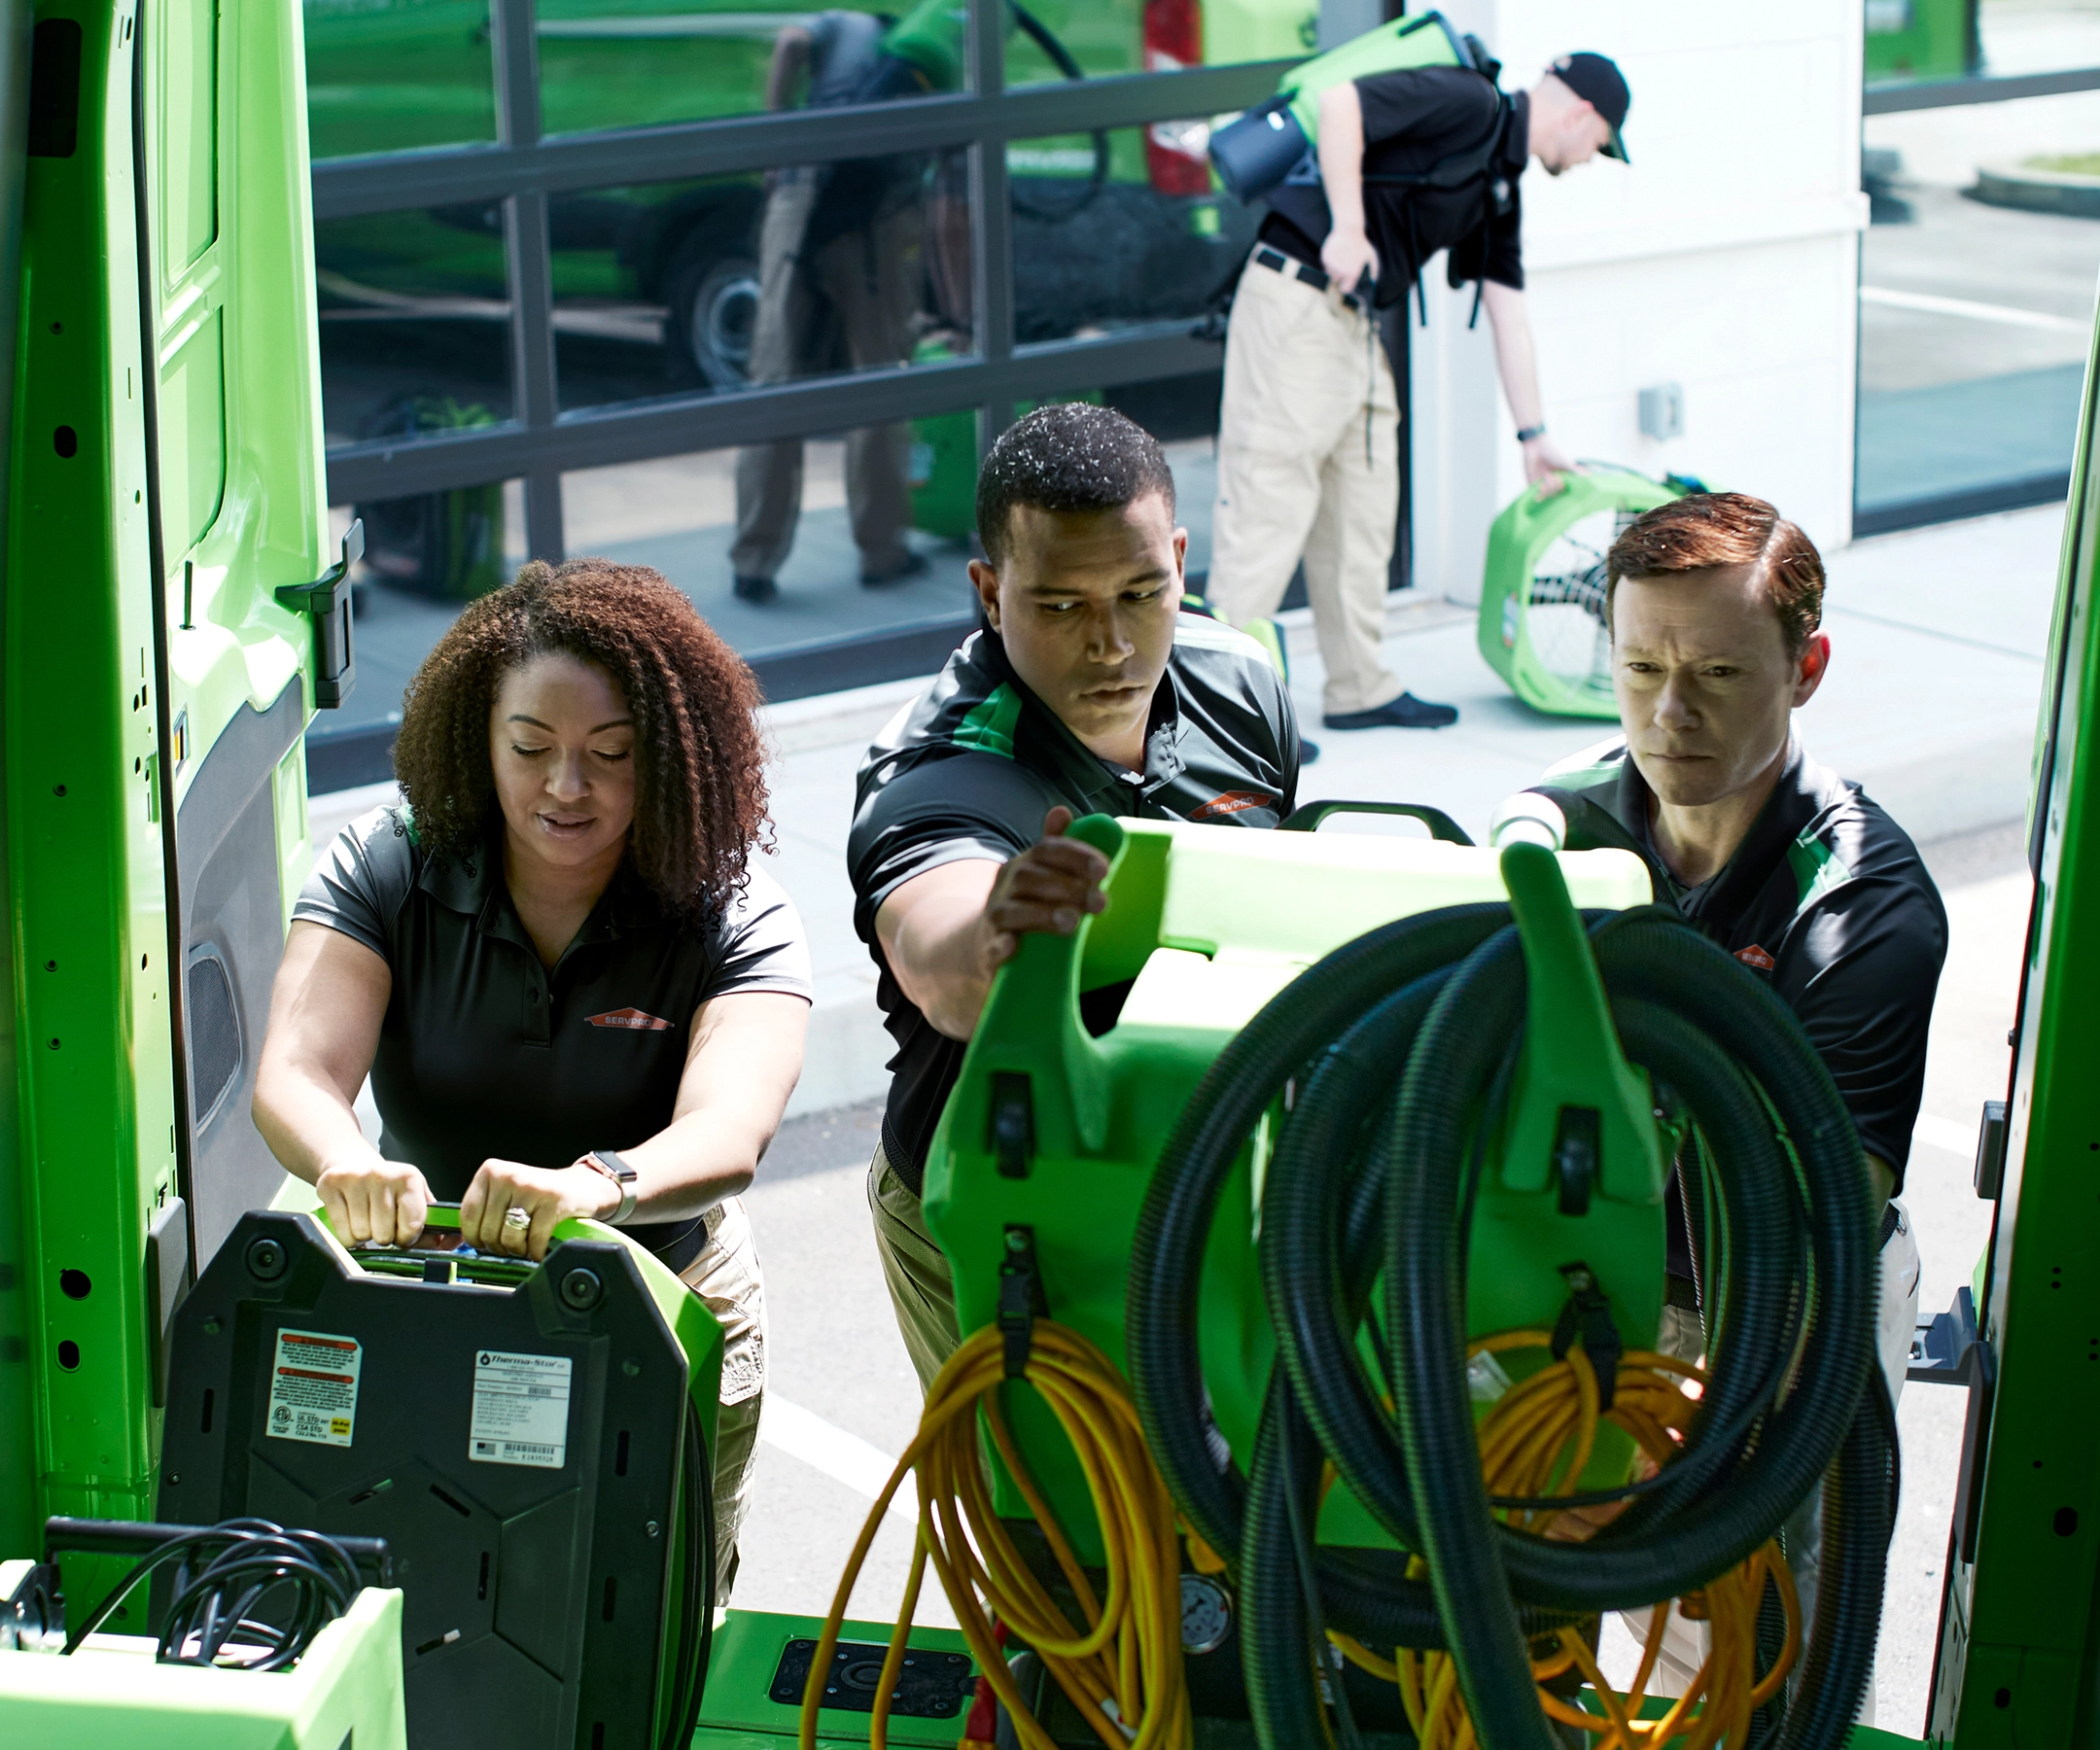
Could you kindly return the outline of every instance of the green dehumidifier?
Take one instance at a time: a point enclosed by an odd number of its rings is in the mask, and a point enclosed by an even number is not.
[[[1592,464],[1584,472],[1565,475],[1565,489],[1543,500],[1528,488],[1498,516],[1490,531],[1478,627],[1480,653],[1524,703],[1543,713],[1605,718],[1617,718],[1605,616],[1606,554],[1615,537],[1642,512],[1706,486],[1694,479],[1669,473],[1661,482],[1630,470]]]

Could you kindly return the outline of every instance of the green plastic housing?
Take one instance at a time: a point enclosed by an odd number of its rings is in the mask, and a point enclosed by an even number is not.
[[[1418,66],[1465,65],[1470,61],[1455,33],[1440,14],[1432,12],[1389,21],[1304,63],[1284,75],[1278,88],[1291,97],[1290,110],[1310,141],[1317,141],[1318,103],[1321,93],[1330,88],[1364,77]]]
[[[953,1266],[959,1325],[964,1334],[995,1321],[1005,1226],[1031,1226],[1050,1315],[1079,1330],[1124,1367],[1126,1268],[1139,1208],[1159,1151],[1216,1054],[1266,1001],[1325,953],[1382,924],[1441,907],[1506,897],[1497,852],[1403,837],[1262,831],[1095,816],[1069,829],[1111,857],[1107,909],[1069,937],[1031,933],[997,979],[928,1156],[925,1184],[926,1220]],[[1496,1262],[1474,1269],[1469,1326],[1478,1332],[1552,1322],[1568,1292],[1557,1266],[1578,1256],[1597,1270],[1628,1343],[1652,1342],[1662,1305],[1662,1239],[1660,1165],[1650,1163],[1617,1182],[1586,1218],[1557,1216],[1554,1191],[1502,1182],[1488,1189],[1478,1224]],[[1199,1299],[1200,1353],[1218,1427],[1243,1464],[1249,1458],[1274,1353],[1256,1257],[1261,1188],[1271,1150],[1265,1123],[1228,1184],[1205,1261]],[[1524,1066],[1543,1098],[1565,1099],[1571,1086],[1607,1114],[1607,1143],[1648,1109],[1645,1086],[1630,1080],[1608,1031],[1590,1050],[1563,1039]],[[1032,1467],[1083,1552],[1097,1548],[1086,1485],[1055,1421],[1031,1390],[1009,1389],[1009,1414]],[[1620,909],[1651,901],[1648,872],[1627,852],[1541,853],[1576,907]],[[1032,1144],[1026,1177],[1003,1176],[993,1126],[996,1089],[1010,1092],[1026,1076]],[[1580,983],[1597,975],[1579,938],[1565,976],[1549,972],[1548,1011],[1574,1017],[1563,1033],[1601,1018],[1601,998]],[[1330,1495],[1319,1528],[1330,1542],[1384,1543],[1369,1518],[1339,1487]],[[1115,1027],[1094,1038],[1078,1016],[1081,992],[1134,978]],[[1001,1512],[1023,1513],[1021,1497],[999,1474]],[[1554,1228],[1580,1219],[1576,1237]]]
[[[158,1663],[150,1637],[96,1635],[71,1658],[32,1652],[0,1651],[0,1721],[8,1743],[42,1750],[403,1750],[405,1743],[401,1639],[402,1592],[368,1587],[357,1594],[345,1615],[323,1628],[296,1666],[286,1672],[251,1672]]]

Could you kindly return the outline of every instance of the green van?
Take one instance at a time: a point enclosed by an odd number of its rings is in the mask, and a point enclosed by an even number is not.
[[[728,389],[746,381],[758,286],[758,233],[766,199],[760,177],[748,174],[555,195],[550,204],[561,398],[565,406],[628,400],[673,388]],[[1012,188],[1017,338],[1025,343],[1125,323],[1195,314],[1248,242],[1255,220],[1215,192],[1205,153],[1208,118],[1011,144]],[[491,203],[323,222],[315,228],[332,441],[415,430],[408,408],[446,400],[505,411],[503,321],[508,305],[500,206]],[[547,135],[693,122],[764,110],[770,70],[785,32],[812,27],[820,11],[752,0],[540,0],[537,23],[541,107]],[[487,10],[481,0],[303,0],[310,129],[314,160],[491,142],[497,135]],[[1013,86],[1299,55],[1312,47],[1316,0],[1032,0],[1010,9],[1006,79]],[[967,273],[939,270],[967,259],[966,183],[958,152],[906,168],[922,179],[928,204],[928,290],[916,327],[936,341],[968,333]],[[947,41],[959,70],[965,17],[957,0],[925,0],[889,30]],[[955,80],[929,71],[917,88],[937,90]]]

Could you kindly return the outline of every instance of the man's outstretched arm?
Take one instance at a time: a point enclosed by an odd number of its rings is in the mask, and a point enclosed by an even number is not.
[[[1481,285],[1482,299],[1489,317],[1495,344],[1499,373],[1511,412],[1520,433],[1544,427],[1543,403],[1538,385],[1535,347],[1523,292],[1496,281],[1484,279]],[[1575,466],[1542,431],[1522,444],[1527,480],[1546,497],[1561,491],[1561,476]]]
[[[901,989],[939,1032],[961,1041],[971,1037],[998,968],[1013,956],[1018,935],[1029,930],[1070,935],[1082,915],[1104,910],[1107,859],[1094,847],[1063,835],[1073,818],[1070,809],[1057,806],[1046,814],[1041,840],[1005,863],[975,858],[939,865],[901,884],[881,903],[874,924],[885,960]]]

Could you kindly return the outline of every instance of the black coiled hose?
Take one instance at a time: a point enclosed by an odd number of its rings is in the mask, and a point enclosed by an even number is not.
[[[1232,1564],[1242,1592],[1242,1644],[1256,1731],[1267,1745],[1316,1743],[1325,1732],[1309,1651],[1314,1635],[1290,1541],[1290,1512],[1312,1512],[1321,1453],[1398,1542],[1428,1557],[1432,1586],[1406,1581],[1393,1552],[1317,1550],[1313,1572],[1324,1622],[1376,1647],[1450,1645],[1487,1750],[1549,1750],[1553,1738],[1533,1698],[1524,1639],[1557,1623],[1692,1592],[1750,1555],[1827,1471],[1825,1569],[1799,1704],[1788,1712],[1783,1750],[1825,1750],[1848,1727],[1871,1668],[1891,1515],[1892,1434],[1886,1416],[1857,1414],[1871,1374],[1876,1277],[1870,1187],[1855,1132],[1820,1062],[1782,1003],[1730,957],[1662,909],[1592,917],[1592,941],[1624,1046],[1695,1118],[1716,1163],[1727,1224],[1725,1311],[1713,1335],[1714,1381],[1683,1458],[1644,1486],[1616,1523],[1588,1544],[1553,1544],[1496,1523],[1484,1490],[1464,1373],[1465,1170],[1522,1035],[1525,968],[1508,906],[1483,904],[1416,916],[1348,942],[1279,994],[1220,1055],[1163,1153],[1136,1235],[1127,1321],[1133,1379],[1148,1440],[1189,1523]],[[1247,1478],[1206,1448],[1195,1314],[1198,1266],[1221,1191],[1256,1121],[1291,1081],[1298,1091],[1265,1181],[1261,1257],[1280,1358]],[[1381,1270],[1397,1415],[1387,1416],[1355,1348]]]

